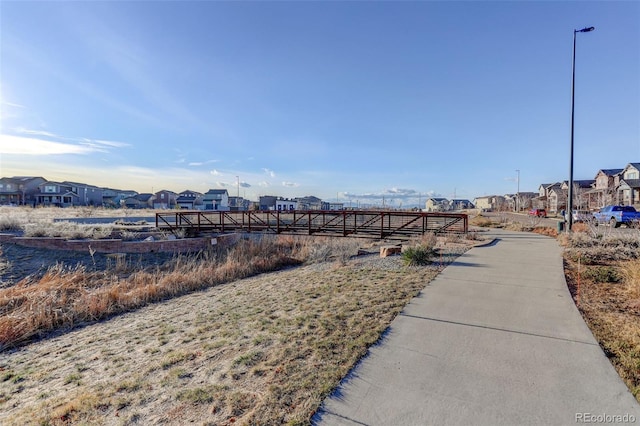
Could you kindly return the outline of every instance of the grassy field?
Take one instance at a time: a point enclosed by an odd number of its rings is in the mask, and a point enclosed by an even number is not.
[[[375,342],[402,308],[445,266],[474,241],[450,237],[436,239],[432,236],[411,242],[409,256],[380,259],[377,255],[355,256],[364,250],[378,253],[375,244],[349,239],[282,237],[243,242],[227,250],[204,253],[196,257],[179,257],[155,271],[126,270],[114,265],[109,270],[88,272],[81,268],[55,268],[37,279],[29,279],[0,291],[0,341],[4,350],[0,355],[0,424],[118,424],[155,423],[182,424],[190,422],[213,425],[236,424],[307,424],[321,402]],[[421,263],[430,255],[436,262],[426,266],[407,266],[412,263]],[[24,223],[12,226],[18,230]]]
[[[450,237],[411,241],[413,258],[380,258],[376,255],[354,256],[361,251],[378,252],[375,245],[347,239],[277,237],[261,241],[244,241],[234,249],[178,258],[154,271],[130,269],[130,265],[115,265],[104,271],[55,268],[37,280],[27,280],[0,293],[0,395],[0,424],[64,425],[69,424],[183,424],[193,422],[206,425],[267,424],[306,425],[323,399],[380,337],[400,310],[447,264],[474,241]],[[565,270],[569,287],[583,316],[616,369],[638,399],[640,391],[640,261],[637,257],[640,235],[637,231],[624,235],[609,233],[607,226],[596,229],[576,224],[573,235],[562,234],[556,238],[565,248]],[[556,229],[479,217],[470,220],[475,226],[496,226],[557,237]],[[426,266],[406,266],[424,256],[436,261]],[[0,223],[14,223],[12,229],[21,229],[26,223],[0,216]]]

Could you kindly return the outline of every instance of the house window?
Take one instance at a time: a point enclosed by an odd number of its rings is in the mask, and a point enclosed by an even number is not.
[[[627,179],[638,179],[638,173],[637,171],[627,172]]]
[[[163,199],[164,199],[165,194],[163,193],[161,194],[159,195],[161,195],[160,198]]]

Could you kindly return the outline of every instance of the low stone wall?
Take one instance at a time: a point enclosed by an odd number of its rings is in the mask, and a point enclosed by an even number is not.
[[[100,253],[134,253],[167,252],[178,253],[200,251],[214,245],[230,245],[236,242],[240,237],[236,234],[230,234],[213,237],[205,237],[155,241],[124,241],[120,239],[88,240],[67,240],[62,238],[40,237],[20,237],[9,234],[0,234],[0,242],[16,244],[27,247],[61,250],[84,251],[90,250]]]

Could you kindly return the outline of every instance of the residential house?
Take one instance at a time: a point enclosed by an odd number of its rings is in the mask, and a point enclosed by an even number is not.
[[[125,198],[123,202],[124,207],[131,209],[145,209],[152,208],[155,197],[154,194],[148,193],[141,193],[134,196]]]
[[[617,188],[618,198],[618,202],[623,205],[636,205],[640,204],[640,163],[629,163],[622,171],[619,175],[619,182]]]
[[[276,205],[277,196],[260,196],[259,199],[259,210],[262,211],[274,210]]]
[[[304,197],[298,197],[294,199],[298,202],[298,210],[323,210],[323,203],[321,199],[317,197],[313,196],[306,196]]]
[[[505,198],[502,196],[496,195],[487,196],[479,197],[475,198],[473,203],[475,207],[482,210],[489,211],[495,210],[498,211],[502,210],[506,207]]]
[[[280,211],[292,211],[297,209],[297,201],[283,198],[278,198],[276,201],[275,206],[275,210]]]
[[[14,205],[35,205],[35,195],[40,191],[38,186],[47,181],[42,177],[37,177],[17,176],[15,177],[6,177],[0,178],[0,205],[5,205],[9,204]]]
[[[617,187],[619,183],[619,177],[623,170],[624,169],[600,169],[596,175],[594,187],[586,193],[588,208],[590,210],[597,210],[607,205],[616,204],[618,203],[617,196]]]
[[[549,193],[552,188],[560,188],[561,184],[562,183],[557,182],[553,183],[549,183],[541,184],[538,189],[538,196],[532,200],[532,208],[536,208],[549,209],[549,204],[548,199]]]
[[[154,193],[153,208],[156,209],[172,209],[176,208],[178,194],[172,191],[168,190],[162,190]]]
[[[202,209],[204,205],[203,200],[203,194],[198,192],[189,190],[185,190],[178,194],[176,199],[176,203],[180,209],[185,209],[189,210]]]
[[[66,184],[50,181],[46,181],[38,185],[38,193],[34,194],[35,200],[35,205],[62,207],[70,207],[80,204],[80,199],[78,195],[71,190],[71,186]]]
[[[102,206],[103,202],[103,188],[83,183],[65,181],[61,183],[67,186],[71,192],[78,196],[78,205],[85,206]]]
[[[335,211],[339,211],[344,210],[344,203],[340,202],[323,202],[323,210]]]
[[[203,195],[203,202],[204,210],[212,210],[229,211],[229,197],[227,189],[211,189]]]
[[[125,199],[136,196],[138,193],[132,190],[122,190],[110,188],[102,188],[102,205],[107,208],[118,208],[124,206]]]
[[[549,213],[558,213],[567,208],[568,194],[568,190],[564,188],[562,184],[558,184],[550,187],[548,191],[546,211]]]
[[[436,212],[445,211],[449,209],[449,200],[445,198],[437,198],[433,197],[427,199],[425,203],[425,210],[428,212]]]
[[[580,210],[584,210],[588,209],[588,205],[589,193],[594,187],[595,183],[595,178],[590,180],[573,180],[573,193],[574,209]],[[569,186],[568,181],[563,181],[561,185],[562,189],[567,191],[567,198],[568,196],[568,190]]]
[[[239,196],[229,196],[229,204],[230,210],[235,211],[246,211],[250,210],[257,209],[252,206],[252,201]]]
[[[449,201],[448,205],[448,209],[451,210],[460,210],[471,209],[475,208],[474,204],[470,201],[466,199],[453,199]]]

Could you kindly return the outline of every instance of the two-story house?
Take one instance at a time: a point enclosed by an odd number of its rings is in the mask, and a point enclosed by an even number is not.
[[[203,194],[198,192],[189,190],[186,190],[179,193],[176,199],[177,205],[182,209],[193,210],[198,209],[203,207]]]
[[[39,184],[46,182],[46,179],[39,177],[15,176],[17,177],[6,177],[0,178],[0,205],[35,205],[35,196],[39,191]]]
[[[292,211],[297,209],[297,201],[289,199],[279,197],[276,201],[275,206],[275,210],[280,211]]]
[[[202,197],[204,210],[215,210],[228,211],[230,210],[229,203],[229,197],[227,189],[210,189]]]
[[[617,186],[618,202],[623,205],[640,205],[640,163],[630,163],[619,173],[619,181]]]
[[[430,197],[425,202],[425,208],[426,212],[438,212],[445,211],[449,209],[449,200],[445,198]]]
[[[76,205],[87,206],[102,206],[103,200],[103,188],[83,183],[65,181],[61,183],[67,186],[71,192],[78,196],[77,200],[78,204]]]
[[[493,195],[489,196],[476,197],[473,202],[476,208],[486,211],[499,211],[503,209],[506,205],[504,197],[499,195]]]
[[[460,210],[471,209],[475,207],[472,202],[466,199],[453,199],[448,202],[448,210]]]
[[[177,204],[177,196],[179,195],[172,191],[168,190],[162,190],[154,193],[153,209],[174,209]]]
[[[47,181],[38,185],[39,192],[34,195],[36,205],[60,207],[68,207],[80,205],[80,199],[78,195],[71,190],[71,186],[60,182]]]
[[[597,172],[593,189],[587,192],[588,202],[588,210],[597,210],[607,205],[616,204],[618,203],[617,196],[617,187],[619,183],[619,176],[624,169],[602,169]]]

